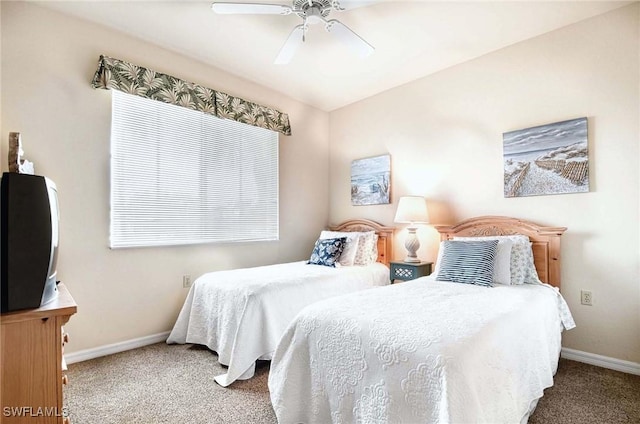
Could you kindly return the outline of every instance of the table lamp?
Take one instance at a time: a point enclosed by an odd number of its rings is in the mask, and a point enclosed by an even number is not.
[[[412,263],[420,262],[416,253],[420,246],[420,243],[416,235],[417,228],[415,224],[425,223],[429,222],[428,212],[425,198],[420,196],[404,196],[400,198],[394,221],[397,223],[409,223],[407,239],[405,241],[405,247],[407,251],[407,255],[403,262]]]

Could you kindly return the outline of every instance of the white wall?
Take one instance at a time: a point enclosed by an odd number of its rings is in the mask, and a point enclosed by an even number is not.
[[[304,259],[311,250],[318,233],[328,222],[328,114],[293,100],[270,89],[120,33],[23,2],[1,2],[2,65],[1,126],[2,165],[5,170],[9,131],[21,131],[26,158],[35,163],[37,173],[49,176],[58,185],[61,211],[61,245],[58,276],[67,285],[78,304],[78,313],[66,327],[72,336],[67,353],[167,331],[171,328],[188,290],[182,289],[182,274],[190,274],[193,278],[207,271]],[[273,242],[115,250],[108,249],[109,221],[109,165],[111,105],[109,91],[91,89],[90,84],[100,54],[106,54],[282,110],[290,115],[293,137],[280,136],[280,242]]]
[[[562,291],[575,317],[577,328],[564,334],[563,346],[570,348],[640,363],[640,274],[639,201],[640,185],[639,8],[638,3],[552,32],[470,61],[330,113],[330,216],[332,223],[354,216],[365,216],[388,224],[392,223],[398,197],[404,195],[424,195],[428,200],[432,223],[450,223],[480,215],[502,215],[523,218],[545,225],[569,227],[562,239]],[[590,193],[514,198],[503,198],[502,133],[509,131],[579,117],[588,117],[590,168]],[[389,152],[392,158],[392,205],[351,207],[349,183],[351,160]],[[431,227],[422,230],[422,247],[418,256],[435,261],[438,235]],[[580,289],[592,290],[594,306],[579,305]],[[403,257],[403,231],[397,240],[396,258]]]

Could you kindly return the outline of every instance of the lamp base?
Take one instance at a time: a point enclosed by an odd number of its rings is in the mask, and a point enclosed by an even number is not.
[[[407,251],[407,255],[403,262],[408,263],[417,263],[421,260],[418,258],[416,253],[420,246],[420,243],[416,235],[417,227],[408,227],[408,234],[405,240],[405,247]]]

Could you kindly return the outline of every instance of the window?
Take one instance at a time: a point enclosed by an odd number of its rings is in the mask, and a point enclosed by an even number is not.
[[[142,246],[180,245],[217,242],[278,240],[278,133],[268,130],[220,118],[190,109],[112,90],[111,168],[111,215],[110,244],[112,248]]]

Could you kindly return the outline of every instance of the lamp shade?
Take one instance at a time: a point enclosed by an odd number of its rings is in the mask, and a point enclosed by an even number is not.
[[[425,198],[420,196],[404,196],[400,198],[395,217],[393,222],[400,223],[428,223],[429,219],[427,207]]]

